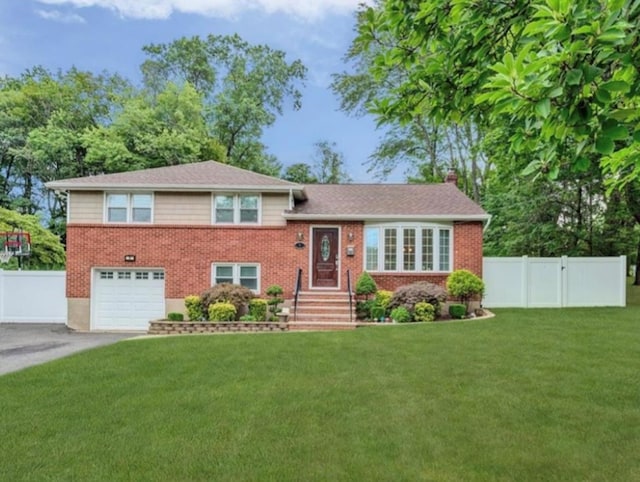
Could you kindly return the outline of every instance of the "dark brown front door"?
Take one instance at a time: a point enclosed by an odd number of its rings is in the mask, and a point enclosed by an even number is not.
[[[338,287],[338,228],[313,228],[313,277],[313,287]]]

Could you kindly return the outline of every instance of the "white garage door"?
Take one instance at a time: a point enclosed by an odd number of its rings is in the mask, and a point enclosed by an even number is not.
[[[165,317],[164,280],[164,272],[160,270],[141,270],[103,269],[95,271],[95,275],[92,302],[93,321],[92,328],[98,330],[148,330],[148,321]]]

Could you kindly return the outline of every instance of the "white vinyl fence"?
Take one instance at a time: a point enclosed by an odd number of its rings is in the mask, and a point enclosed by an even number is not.
[[[67,303],[65,291],[66,271],[6,271],[0,270],[0,323],[67,323]]]
[[[530,258],[525,256],[518,258],[509,257],[501,258],[483,258],[483,277],[485,284],[485,296],[482,304],[488,308],[511,307],[581,307],[604,306],[626,306],[626,256],[614,257],[590,257]]]

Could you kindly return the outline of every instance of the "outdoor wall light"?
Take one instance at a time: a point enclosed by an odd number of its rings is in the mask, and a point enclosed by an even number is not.
[[[303,242],[304,240],[304,233],[302,232],[298,232],[296,236],[296,240],[299,242]]]
[[[349,241],[353,241],[354,239],[354,234],[351,232],[349,232],[348,235],[348,239]]]

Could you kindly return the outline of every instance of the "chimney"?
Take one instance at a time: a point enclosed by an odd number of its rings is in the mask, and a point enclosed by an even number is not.
[[[457,186],[457,183],[458,177],[454,168],[450,167],[445,179],[444,183],[452,183]]]

